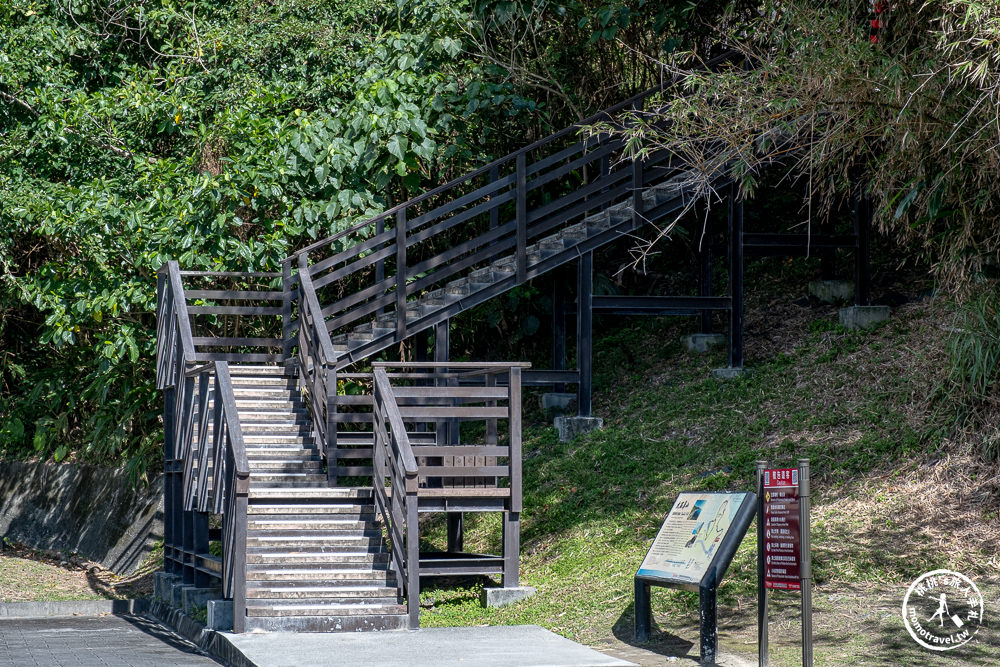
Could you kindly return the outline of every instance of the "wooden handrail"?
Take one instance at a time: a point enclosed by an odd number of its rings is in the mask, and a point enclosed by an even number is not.
[[[384,369],[376,368],[373,373],[376,391],[387,398],[387,415],[392,433],[392,439],[398,449],[396,453],[406,476],[408,492],[412,479],[413,490],[416,491],[417,477],[419,471],[414,454],[395,399],[391,385]]]
[[[170,260],[166,261],[168,276],[168,285],[171,292],[174,313],[181,339],[185,363],[193,363],[195,359],[195,352],[189,314],[187,308],[183,285],[181,279],[179,266],[177,260]]]
[[[222,409],[233,452],[235,463],[234,475],[240,480],[249,481],[250,468],[236,406],[228,362],[218,361],[215,365],[215,371],[223,402]]]
[[[299,261],[299,270],[298,279],[302,297],[300,301],[300,310],[308,310],[311,320],[315,324],[323,321],[322,310],[319,304],[315,289],[308,268],[305,255],[301,255]],[[325,365],[333,363],[335,355],[329,333],[325,326],[314,326],[313,329],[319,343],[319,349],[321,356],[321,362]],[[307,318],[299,316],[299,325],[304,326]]]

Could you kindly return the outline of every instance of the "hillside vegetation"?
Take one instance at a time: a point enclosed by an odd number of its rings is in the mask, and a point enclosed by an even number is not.
[[[891,320],[875,330],[852,332],[838,326],[835,308],[807,302],[802,265],[776,261],[752,266],[755,288],[749,297],[747,359],[753,373],[735,381],[715,381],[709,371],[724,364],[724,355],[691,356],[678,341],[692,323],[670,318],[619,320],[597,344],[595,414],[605,418],[605,428],[570,443],[559,443],[549,422],[537,411],[525,438],[525,508],[522,518],[522,582],[540,589],[536,597],[507,608],[483,610],[477,602],[481,579],[435,585],[423,592],[423,625],[538,623],[568,637],[614,652],[633,644],[633,576],[677,493],[683,490],[752,490],[756,459],[766,459],[774,466],[793,466],[800,456],[811,459],[813,501],[812,526],[817,664],[922,664],[927,655],[907,635],[898,610],[907,585],[923,572],[944,566],[973,576],[989,600],[1000,592],[995,543],[1000,525],[1000,475],[979,455],[979,434],[954,431],[954,407],[940,389],[947,385],[949,363],[945,332],[954,320],[950,299],[925,297],[919,280],[887,293],[907,302],[894,309]],[[720,589],[722,649],[756,660],[756,534],[751,530]],[[698,655],[697,595],[654,588],[654,619],[660,630],[638,655],[645,661],[671,655]],[[798,665],[798,597],[776,592],[772,631],[772,665]],[[934,663],[945,665],[993,664],[996,650],[986,637]],[[466,547],[498,549],[499,531],[489,518],[471,518]],[[432,523],[425,528],[430,543],[443,548],[443,527]]]

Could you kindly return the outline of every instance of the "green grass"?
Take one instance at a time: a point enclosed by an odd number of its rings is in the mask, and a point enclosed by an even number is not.
[[[678,322],[666,319],[628,323],[595,346],[595,414],[605,418],[605,429],[563,444],[539,413],[527,413],[524,435],[524,511],[522,515],[521,583],[539,588],[537,596],[508,608],[482,609],[477,594],[486,580],[433,584],[422,592],[423,626],[536,623],[584,643],[597,644],[616,636],[627,640],[631,632],[633,575],[678,491],[686,490],[751,490],[756,459],[765,458],[775,465],[793,465],[797,457],[810,457],[815,481],[814,572],[819,587],[904,581],[942,563],[930,539],[915,527],[886,520],[875,532],[838,510],[823,514],[824,501],[839,502],[865,492],[869,478],[892,479],[902,462],[917,462],[940,449],[944,428],[925,399],[934,393],[939,339],[934,338],[928,309],[917,309],[873,330],[852,333],[827,320],[817,320],[800,330],[792,351],[750,360],[754,372],[732,382],[712,379],[710,369],[726,365],[721,354],[700,358],[680,353]],[[752,606],[756,590],[755,539],[751,529],[720,589],[720,603],[727,608]],[[653,597],[654,618],[689,626],[698,606],[695,594],[659,590]],[[498,552],[500,522],[493,516],[467,516],[466,549]],[[428,542],[443,545],[443,521],[431,520],[421,529]],[[907,559],[891,542],[905,530]],[[857,541],[852,531],[871,537],[873,542]]]

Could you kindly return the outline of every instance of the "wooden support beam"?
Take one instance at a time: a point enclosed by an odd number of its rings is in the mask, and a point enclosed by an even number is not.
[[[729,235],[730,239],[729,258],[729,294],[731,303],[729,323],[729,368],[743,368],[743,288],[744,259],[743,250],[743,200],[738,190],[738,185],[730,185],[729,204]]]
[[[577,290],[577,366],[580,376],[580,381],[578,387],[578,416],[590,416],[592,401],[592,322],[593,310],[592,306],[593,290],[593,252],[588,252],[581,256],[578,263]]]

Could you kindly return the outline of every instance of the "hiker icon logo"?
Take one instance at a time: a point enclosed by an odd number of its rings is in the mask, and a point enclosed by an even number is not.
[[[962,646],[973,638],[981,626],[984,606],[982,595],[972,580],[957,572],[942,569],[925,573],[911,584],[903,600],[902,615],[906,628],[915,641],[925,648],[936,651],[946,651]]]

